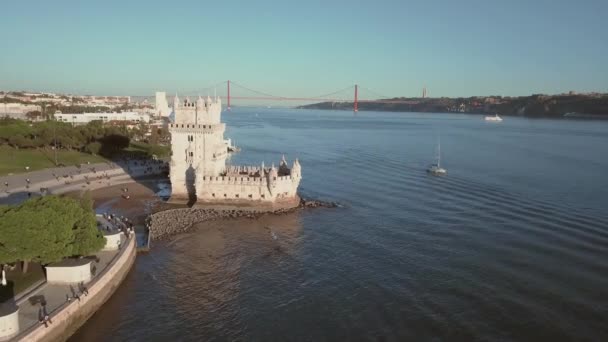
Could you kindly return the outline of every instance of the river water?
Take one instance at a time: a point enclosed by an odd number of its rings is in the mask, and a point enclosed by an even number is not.
[[[608,122],[528,119],[506,117],[504,123],[485,123],[480,115],[350,112],[242,108],[222,115],[228,126],[227,133],[244,150],[230,159],[230,164],[277,163],[284,152],[289,161],[298,156],[304,169],[300,192],[306,197],[340,202],[343,208],[310,210],[284,216],[201,224],[196,230],[153,245],[152,253],[139,255],[133,269],[112,298],[73,336],[72,341],[165,341],[240,340],[244,341],[443,340],[608,340]],[[439,135],[441,140],[442,164],[450,174],[442,179],[427,175],[425,169],[433,160]]]

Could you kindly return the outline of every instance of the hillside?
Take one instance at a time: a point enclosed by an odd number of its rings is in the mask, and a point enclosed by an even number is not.
[[[424,112],[457,112],[466,113],[512,115],[530,117],[573,117],[608,118],[608,94],[594,94],[544,95],[536,95],[521,97],[502,97],[498,96],[484,97],[454,98],[402,98],[382,99],[392,101],[409,101],[406,103],[358,102],[359,110],[366,111]],[[297,108],[335,110],[352,110],[353,102],[322,102],[313,104],[300,106]]]

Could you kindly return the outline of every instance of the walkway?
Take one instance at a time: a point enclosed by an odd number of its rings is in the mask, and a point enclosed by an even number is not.
[[[107,186],[131,182],[135,178],[162,174],[165,165],[161,162],[134,160],[129,162],[113,163],[84,164],[79,167],[71,166],[53,168],[26,173],[0,177],[0,204],[15,204],[21,202],[29,197],[28,192],[33,196],[45,194],[58,194],[86,189],[91,190]]]
[[[45,284],[40,289],[18,302],[19,310],[19,319],[20,331],[23,331],[35,325],[40,324],[40,316],[46,307],[46,312],[49,316],[69,300],[79,300],[77,297],[86,296],[85,291],[87,284],[84,284],[84,288],[79,288],[78,284]],[[124,234],[121,239],[121,249],[117,250],[99,251],[95,256],[91,265],[93,276],[91,280],[92,282],[98,275],[102,274],[105,269],[127,244]],[[118,229],[108,221],[98,216],[98,221],[104,226],[109,225],[114,229]]]

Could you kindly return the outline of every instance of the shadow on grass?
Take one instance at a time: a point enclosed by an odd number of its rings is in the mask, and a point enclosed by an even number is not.
[[[13,270],[8,270],[6,274],[7,280],[7,286],[0,286],[0,303],[5,302],[10,302],[22,292],[27,290],[35,283],[45,278],[44,269],[40,264],[34,263],[29,263],[28,272],[24,273],[23,274],[19,263],[18,262]]]

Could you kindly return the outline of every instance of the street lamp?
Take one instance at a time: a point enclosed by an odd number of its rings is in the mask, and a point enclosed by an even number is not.
[[[55,166],[59,165],[58,164],[57,159],[57,147],[56,130],[56,120],[54,124],[53,123],[54,139],[54,152]]]

